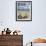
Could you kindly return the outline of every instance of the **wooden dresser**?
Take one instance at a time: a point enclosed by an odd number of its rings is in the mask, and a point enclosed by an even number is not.
[[[0,46],[23,46],[23,35],[0,35]]]

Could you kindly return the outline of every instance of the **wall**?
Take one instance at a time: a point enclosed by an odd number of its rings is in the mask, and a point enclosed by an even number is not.
[[[19,29],[23,32],[23,42],[24,44],[28,42],[29,41],[30,41],[35,38],[38,37],[46,37],[46,0],[42,1],[44,0],[32,0],[32,21],[22,22],[20,22],[16,21],[16,16],[15,18],[16,14],[15,16],[16,12],[15,13],[16,8],[15,6],[16,6],[15,0],[0,0],[0,30],[2,30],[4,28],[8,27],[13,31],[16,29],[20,30]]]

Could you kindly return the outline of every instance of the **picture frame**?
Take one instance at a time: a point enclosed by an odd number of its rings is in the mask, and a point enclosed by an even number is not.
[[[16,1],[16,21],[32,21],[32,1]]]

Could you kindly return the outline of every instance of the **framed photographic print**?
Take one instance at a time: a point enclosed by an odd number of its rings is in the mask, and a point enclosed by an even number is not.
[[[16,1],[16,21],[32,21],[32,1]]]

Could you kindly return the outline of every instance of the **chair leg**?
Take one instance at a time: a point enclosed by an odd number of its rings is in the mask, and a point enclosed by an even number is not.
[[[32,46],[32,42],[31,41],[31,46]]]

